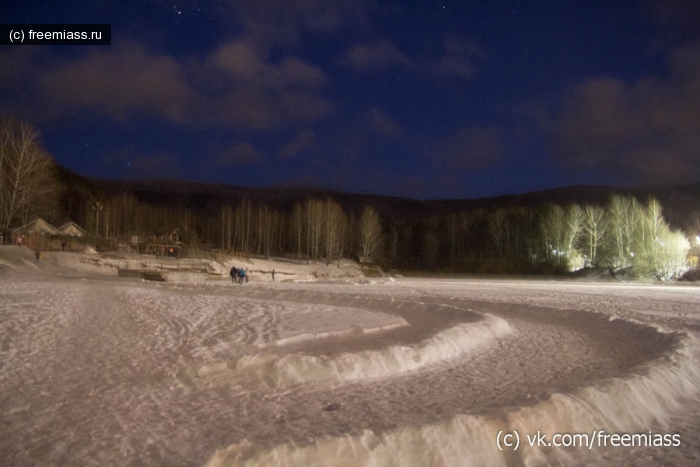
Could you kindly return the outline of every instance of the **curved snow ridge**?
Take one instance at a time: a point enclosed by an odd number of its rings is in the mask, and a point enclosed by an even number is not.
[[[346,329],[336,331],[320,332],[310,332],[279,339],[271,342],[255,344],[259,348],[279,347],[283,346],[307,341],[337,337],[343,337],[355,335],[371,334],[381,332],[383,332],[410,325],[402,318],[401,322],[387,325],[370,328],[365,328],[356,325]]]
[[[361,435],[323,438],[308,446],[298,447],[293,443],[287,443],[268,449],[263,449],[245,440],[215,453],[206,463],[205,467],[255,466],[281,467],[286,466],[324,467],[331,465],[338,467],[377,466],[432,466],[436,465],[473,466],[504,466],[504,459],[495,442],[497,431],[492,422],[482,417],[460,415],[444,423],[394,431],[379,435],[367,429]]]
[[[394,376],[422,369],[460,356],[476,348],[493,342],[497,339],[512,332],[510,325],[504,320],[488,314],[480,314],[481,320],[468,323],[461,323],[442,331],[414,345],[396,345],[377,350],[369,350],[327,357],[293,354],[283,356],[273,355],[248,355],[229,362],[218,362],[185,370],[184,375],[191,381],[200,385],[221,385],[244,390],[253,390],[261,387],[287,389],[306,383],[339,384]]]
[[[682,408],[684,400],[697,397],[700,392],[700,367],[697,362],[700,350],[697,340],[687,332],[668,331],[658,326],[590,311],[567,312],[573,321],[581,325],[585,324],[594,332],[597,327],[606,326],[613,329],[621,338],[631,338],[644,344],[650,355],[648,359],[625,371],[617,378],[607,378],[565,394],[553,394],[550,398],[530,407],[524,407],[507,414],[507,424],[501,429],[534,435],[539,430],[543,433],[585,433],[592,437],[595,432],[616,433],[657,433],[668,426],[669,418]],[[598,447],[596,440],[592,447],[570,448],[531,447],[525,443],[518,452],[524,465],[566,465],[582,462],[585,458],[589,464],[604,455],[605,447]],[[625,344],[621,341],[621,352],[625,351]]]
[[[536,436],[538,430],[551,436],[556,433],[592,433],[603,430],[607,433],[657,433],[667,426],[670,416],[681,409],[685,398],[697,397],[700,386],[700,369],[697,363],[697,342],[690,334],[679,332],[668,332],[656,327],[608,317],[608,322],[633,335],[665,344],[661,354],[633,368],[631,372],[621,377],[602,380],[567,394],[556,394],[532,406],[519,408],[506,414],[505,418],[467,415],[457,415],[443,422],[416,427],[408,427],[381,434],[366,430],[361,434],[336,437],[325,437],[305,446],[287,443],[271,447],[256,446],[245,440],[215,452],[205,467],[250,466],[319,466],[330,465],[345,466],[368,465],[408,466],[459,465],[482,466],[511,465],[566,465],[596,462],[606,451],[595,443],[594,449],[580,448],[529,447],[524,435]],[[501,452],[498,447],[497,436],[501,430],[506,433],[518,432],[521,439],[519,451]]]
[[[670,417],[682,408],[685,400],[696,398],[700,392],[700,367],[698,363],[698,347],[696,339],[687,333],[667,333],[657,328],[658,336],[673,336],[674,340],[668,352],[633,369],[633,373],[621,378],[608,379],[577,390],[570,394],[555,394],[548,400],[510,414],[508,418],[510,428],[520,432],[535,433],[539,430],[552,433],[592,433],[603,430],[608,434],[617,433],[657,433],[663,429],[669,430]],[[524,465],[568,464],[586,457],[601,455],[604,450],[595,444],[593,449],[583,448],[572,450],[526,447],[520,451]]]

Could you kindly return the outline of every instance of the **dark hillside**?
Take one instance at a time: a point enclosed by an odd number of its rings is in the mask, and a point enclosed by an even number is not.
[[[674,227],[686,227],[693,213],[700,208],[700,183],[688,185],[620,188],[590,185],[565,187],[520,194],[510,194],[487,198],[469,199],[420,200],[376,195],[347,193],[326,189],[295,187],[271,187],[255,188],[218,184],[184,181],[152,180],[129,181],[89,179],[72,174],[72,185],[84,183],[87,190],[91,189],[107,197],[126,192],[133,194],[141,201],[169,206],[204,208],[226,202],[233,204],[245,198],[265,203],[269,206],[289,212],[295,203],[308,198],[332,198],[349,211],[358,212],[366,205],[373,205],[384,218],[414,219],[480,209],[492,209],[504,207],[518,207],[537,208],[547,203],[565,205],[575,203],[605,205],[612,195],[631,195],[642,201],[651,196],[656,197],[663,205],[666,218]]]

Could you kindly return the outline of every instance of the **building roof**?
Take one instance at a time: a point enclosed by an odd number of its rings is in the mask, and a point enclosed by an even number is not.
[[[13,232],[27,234],[36,233],[53,235],[60,236],[61,232],[57,229],[47,222],[40,218],[36,218],[23,226],[13,229]]]
[[[87,232],[73,221],[68,221],[58,228],[61,233],[67,235],[72,235],[83,236],[87,234]]]

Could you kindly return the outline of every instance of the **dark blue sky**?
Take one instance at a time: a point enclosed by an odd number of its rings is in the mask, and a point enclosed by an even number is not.
[[[109,178],[174,178],[249,186],[301,185],[420,198],[493,196],[582,183],[620,185],[700,182],[700,1],[529,1],[525,2],[469,1],[259,0],[255,1],[19,2],[0,8],[1,23],[111,23],[112,46],[1,46],[0,51],[0,115],[31,121],[42,132],[44,145],[59,163],[85,175]]]

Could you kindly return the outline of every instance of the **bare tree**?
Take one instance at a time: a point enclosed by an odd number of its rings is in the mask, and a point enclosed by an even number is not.
[[[324,215],[325,219],[324,226],[324,248],[327,266],[336,258],[339,262],[343,252],[345,240],[345,234],[347,227],[347,216],[339,204],[331,199],[327,199],[324,203]]]
[[[646,205],[641,211],[637,228],[635,232],[633,266],[635,274],[645,277],[650,277],[660,280],[675,279],[685,266],[690,244],[681,231],[671,231],[663,216],[663,209],[660,203],[654,198],[649,198]]]
[[[565,223],[564,236],[562,240],[562,245],[565,249],[565,254],[569,256],[571,255],[581,234],[585,219],[585,215],[583,210],[579,204],[573,204],[575,205],[568,206],[565,211]]]
[[[561,258],[563,231],[565,222],[564,218],[565,214],[563,208],[557,205],[547,205],[542,208],[540,224],[541,236],[548,259],[553,256],[557,259]]]
[[[396,265],[398,242],[398,227],[394,224],[392,224],[390,230],[391,241],[390,256],[391,269],[393,270],[396,269]]]
[[[657,258],[656,277],[663,280],[674,279],[680,275],[687,265],[688,253],[691,247],[690,242],[680,230],[672,231],[668,228],[664,228],[660,234],[659,242],[662,247]]]
[[[295,244],[298,262],[301,263],[302,243],[304,236],[304,221],[305,213],[304,206],[297,202],[291,215],[292,241]]]
[[[635,233],[634,249],[636,258],[633,261],[633,266],[636,266],[637,270],[644,270],[643,274],[651,274],[659,279],[660,259],[664,245],[663,236],[670,231],[663,217],[663,209],[660,203],[654,198],[649,198],[646,205],[641,211],[641,215]]]
[[[305,216],[307,231],[307,264],[309,255],[316,263],[320,256],[321,245],[324,225],[324,206],[323,202],[319,200],[307,199],[305,205],[306,209]]]
[[[503,257],[508,244],[508,240],[510,228],[505,209],[499,209],[487,215],[486,230],[490,240],[494,255],[499,258]]]
[[[249,199],[243,199],[235,211],[235,225],[234,248],[235,251],[235,245],[240,245],[240,251],[247,255],[251,252],[250,243],[251,232],[252,204]]]
[[[613,196],[610,201],[607,211],[608,217],[608,242],[610,245],[609,249],[612,253],[612,257],[606,258],[611,266],[624,268],[629,266],[633,253],[632,248],[632,244],[642,213],[642,208],[635,198],[631,197]]]
[[[231,205],[227,202],[220,207],[221,223],[221,248],[225,249],[230,251],[232,247],[233,219],[233,215],[234,211]]]
[[[266,205],[261,205],[258,207],[259,211],[259,227],[260,231],[259,235],[261,239],[261,248],[262,252],[266,258],[270,257],[277,234],[277,230],[281,227],[280,214],[275,210],[271,209]]]
[[[602,207],[589,205],[584,208],[585,218],[584,230],[586,237],[586,241],[588,248],[588,255],[592,265],[597,265],[597,253],[599,248],[602,243],[605,236],[606,227],[605,218],[605,211]]]
[[[54,166],[52,159],[39,145],[39,133],[27,123],[17,123],[12,120],[2,120],[0,124],[0,230],[7,231],[12,223],[18,220],[22,214],[26,217],[39,211],[50,199],[54,198],[53,194],[57,191],[57,185],[53,174]]]
[[[383,235],[380,217],[374,208],[370,207],[365,207],[360,218],[358,228],[358,243],[362,256],[365,261],[369,258],[377,260],[383,246]]]

